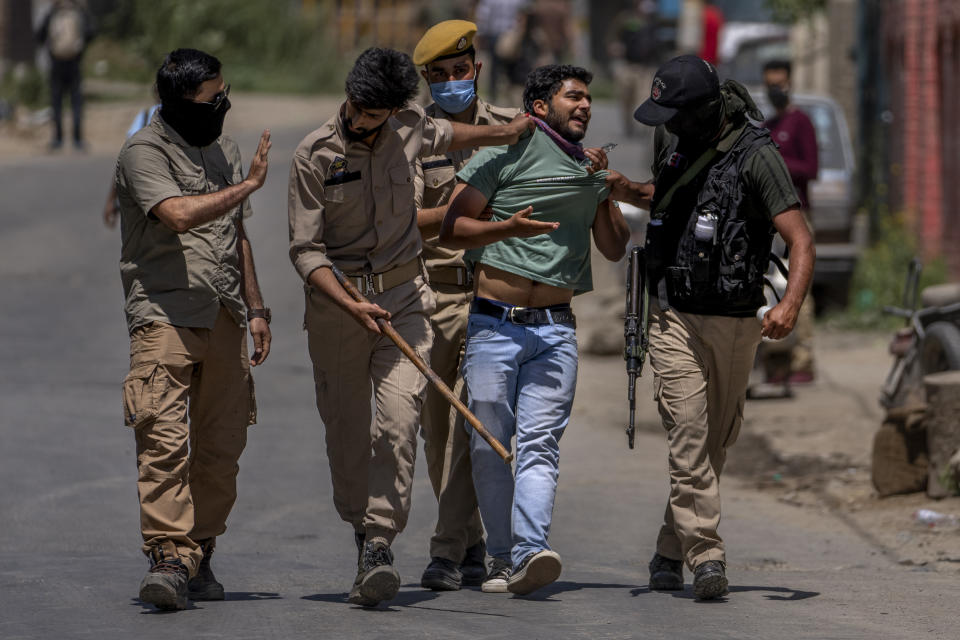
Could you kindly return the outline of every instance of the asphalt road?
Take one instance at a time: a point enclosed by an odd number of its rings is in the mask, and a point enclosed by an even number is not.
[[[0,331],[5,346],[0,376],[0,638],[368,638],[667,638],[956,638],[957,577],[894,565],[831,515],[796,509],[728,480],[724,487],[731,595],[723,601],[694,602],[689,586],[683,593],[650,593],[646,573],[667,492],[665,449],[646,377],[640,387],[638,449],[628,452],[621,429],[625,411],[625,380],[619,359],[583,358],[573,422],[564,439],[561,479],[551,541],[566,563],[560,581],[527,599],[468,590],[438,594],[419,589],[419,575],[426,563],[435,505],[422,465],[418,470],[410,525],[394,546],[404,586],[390,605],[366,611],[344,601],[355,572],[352,530],[335,514],[302,323],[302,288],[288,260],[285,200],[287,172],[293,147],[306,131],[275,128],[271,172],[265,188],[253,196],[254,216],[248,223],[264,295],[273,312],[274,351],[256,374],[260,423],[251,429],[247,451],[241,461],[239,498],[213,564],[228,593],[226,602],[204,603],[175,614],[157,613],[137,601],[137,586],[147,563],[140,553],[133,439],[121,418],[120,385],[126,371],[128,349],[118,271],[118,234],[102,228],[98,217],[113,159],[72,155],[0,163],[0,284],[3,302]],[[620,138],[611,109],[598,105],[588,143],[622,142],[610,160],[635,176],[645,175],[639,143]],[[236,136],[245,155],[253,152],[257,132],[245,131]]]

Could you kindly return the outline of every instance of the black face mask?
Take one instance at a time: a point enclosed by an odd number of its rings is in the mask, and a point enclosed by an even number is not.
[[[353,131],[350,127],[352,123],[351,119],[344,114],[342,117],[342,124],[344,135],[349,141],[356,142],[362,141],[369,137],[378,133],[386,123],[389,118],[385,119],[382,123],[373,129],[363,130],[360,132]]]
[[[789,92],[778,86],[772,85],[774,86],[768,86],[767,93],[768,98],[771,104],[775,109],[780,110],[786,108],[789,103]]]
[[[204,147],[216,141],[221,136],[225,116],[231,105],[228,98],[224,98],[222,102],[216,106],[206,103],[198,103],[184,99],[162,104],[161,109],[161,116],[190,146]]]
[[[664,125],[668,131],[678,137],[683,143],[706,144],[713,140],[719,132],[723,122],[723,102],[721,98],[695,107],[682,109]]]

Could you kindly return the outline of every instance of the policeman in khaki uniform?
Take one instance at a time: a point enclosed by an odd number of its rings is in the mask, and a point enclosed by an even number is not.
[[[438,519],[430,547],[431,562],[422,576],[421,586],[436,590],[457,590],[462,585],[479,586],[486,575],[483,531],[472,481],[468,437],[462,417],[436,389],[429,387],[420,420],[430,480],[439,503]],[[472,274],[464,264],[463,251],[441,247],[438,240],[439,224],[456,183],[455,175],[478,149],[466,148],[417,160],[415,184],[418,219],[423,237],[423,256],[429,278],[429,285],[436,297],[436,312],[430,317],[434,340],[431,353],[431,366],[449,387],[454,388],[457,383],[473,287]],[[428,117],[478,125],[508,123],[519,113],[518,109],[491,106],[476,95],[477,80],[482,64],[476,61],[473,41],[477,28],[474,23],[461,20],[448,20],[435,25],[426,32],[414,50],[413,60],[429,84],[434,102],[424,109]]]
[[[427,117],[421,108],[407,104],[415,97],[420,80],[408,55],[388,49],[372,48],[362,53],[346,79],[346,101],[335,116],[301,141],[294,155],[289,185],[290,258],[306,285],[305,323],[314,373],[317,407],[324,424],[336,508],[342,519],[353,526],[359,554],[357,576],[348,600],[368,607],[396,596],[400,582],[389,546],[407,522],[416,450],[416,433],[426,385],[426,379],[389,339],[381,335],[374,319],[388,318],[396,331],[426,360],[433,338],[429,320],[435,309],[435,298],[424,277],[414,195],[415,160],[480,145],[509,144],[534,123],[522,117],[507,125],[475,127]],[[349,275],[371,303],[357,303],[343,290],[331,270],[333,264]],[[370,394],[376,401],[375,415],[371,415]]]
[[[130,340],[130,371],[123,385],[124,422],[135,430],[143,550],[152,564],[140,587],[140,600],[164,609],[185,609],[188,600],[223,600],[225,591],[210,569],[210,557],[235,500],[238,461],[246,442],[246,428],[257,420],[250,365],[262,364],[270,350],[269,310],[264,308],[242,219],[251,213],[248,196],[264,184],[270,135],[265,131],[244,180],[239,150],[232,140],[219,134],[230,103],[217,58],[196,50],[179,48],[168,55],[156,76],[162,106],[150,124],[128,139],[119,156],[116,175],[122,230],[121,272]],[[256,352],[248,360],[244,306]]]

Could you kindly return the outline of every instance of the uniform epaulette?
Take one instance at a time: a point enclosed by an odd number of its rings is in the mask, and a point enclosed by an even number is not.
[[[507,121],[511,120],[522,111],[521,109],[513,107],[503,107],[487,104],[487,108],[490,113],[495,116],[503,119]]]

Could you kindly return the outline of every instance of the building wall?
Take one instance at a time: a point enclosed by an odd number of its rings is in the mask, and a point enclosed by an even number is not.
[[[890,0],[884,4],[882,36],[885,72],[889,86],[889,112],[892,119],[890,143],[891,208],[905,212],[926,257],[941,256],[946,260],[954,277],[960,278],[960,168],[960,126],[957,121],[960,108],[960,8],[955,0]]]

